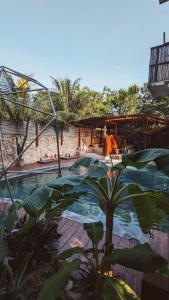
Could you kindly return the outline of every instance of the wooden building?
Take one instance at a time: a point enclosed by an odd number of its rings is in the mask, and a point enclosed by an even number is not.
[[[154,115],[133,115],[116,116],[112,116],[99,117],[95,117],[81,120],[73,122],[73,125],[79,128],[79,136],[78,138],[80,146],[81,136],[81,129],[86,128],[90,129],[91,137],[91,148],[97,143],[101,147],[103,146],[104,136],[107,129],[112,131],[112,135],[113,134],[117,136],[122,136],[125,138],[127,145],[133,146],[134,150],[138,150],[146,148],[155,147],[162,147],[169,148],[169,138],[165,138],[169,135],[169,119],[165,119]]]
[[[165,32],[164,35],[164,43],[161,45],[156,46],[151,48],[150,58],[149,73],[148,86],[151,93],[154,98],[167,97],[169,96],[169,43],[165,43]]]

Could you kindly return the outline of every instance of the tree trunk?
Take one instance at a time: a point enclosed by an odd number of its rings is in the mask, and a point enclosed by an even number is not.
[[[108,208],[106,214],[106,228],[105,245],[105,257],[109,256],[112,252],[113,245],[112,244],[113,225],[113,217],[114,211],[112,209]]]

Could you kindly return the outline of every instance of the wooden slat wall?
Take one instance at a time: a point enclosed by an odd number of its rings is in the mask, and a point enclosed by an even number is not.
[[[169,43],[155,47],[154,46],[151,50],[150,62],[149,75],[149,83],[158,82],[162,81],[169,80]]]

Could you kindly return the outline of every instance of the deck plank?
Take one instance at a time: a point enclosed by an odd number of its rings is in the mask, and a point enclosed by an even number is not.
[[[65,228],[67,228],[64,233],[62,231],[62,234],[60,238],[57,243],[58,249],[59,253],[60,252],[66,249],[71,247],[71,243],[72,239],[75,239],[77,234],[78,230],[81,230],[81,224],[77,223],[78,222],[73,222],[73,225],[72,222],[70,227],[70,223],[69,221],[69,226]],[[59,233],[60,233],[59,229],[58,232]]]
[[[116,264],[113,268],[113,269],[115,273],[119,277],[123,280],[124,280],[125,267],[122,266],[118,264]],[[129,248],[129,242],[126,238],[122,237],[120,238],[119,236],[119,240],[117,242],[117,246],[116,248],[120,249]]]
[[[154,230],[153,232],[154,238],[151,238],[150,240],[150,244],[153,250],[155,251],[169,261],[169,234],[159,231]],[[144,274],[144,275],[143,279],[147,282],[156,286],[168,292],[169,292],[169,279],[161,276],[157,274]]]
[[[63,234],[64,235],[60,239],[59,253],[71,247],[75,247],[78,246],[86,248],[86,249],[91,247],[91,242],[83,228],[83,225],[78,223],[78,222],[71,221],[65,218],[63,218],[59,225],[60,231],[58,232]],[[136,291],[138,295],[140,295],[141,289],[142,273],[129,269],[117,264],[117,265],[114,266],[114,271],[118,276],[124,280]],[[115,249],[119,248],[122,249],[127,247],[133,247],[133,244],[129,242],[129,240],[124,237],[120,237],[116,235],[113,236],[113,241],[114,247]],[[100,249],[104,246],[104,242],[105,232],[103,238],[100,242],[99,245],[99,249]],[[69,260],[72,260],[76,258],[80,258],[83,259],[81,255],[76,254]],[[90,259],[93,255],[89,255]],[[65,219],[67,220],[65,223]]]
[[[135,292],[139,295],[141,294],[141,290],[143,274],[142,272],[139,272],[135,270],[129,268],[125,268],[124,273],[124,279],[128,284],[128,285],[132,287]],[[135,240],[133,239],[132,238],[129,242],[129,247],[130,249],[134,247],[135,246],[136,246]]]

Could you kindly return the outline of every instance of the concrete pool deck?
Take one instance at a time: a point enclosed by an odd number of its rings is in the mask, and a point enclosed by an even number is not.
[[[15,166],[15,165],[10,168],[7,173],[9,178],[14,177],[24,175],[28,173],[42,171],[53,169],[58,169],[58,162],[56,161],[52,161],[54,162],[47,162],[43,163],[37,162],[23,165],[22,167]],[[64,168],[69,167],[76,161],[82,157],[91,157],[99,160],[110,166],[111,166],[113,162],[113,166],[114,165],[122,161],[117,159],[111,161],[111,159],[107,160],[105,160],[105,158],[103,155],[95,153],[85,153],[85,154],[79,157],[68,159],[67,157],[64,161],[63,157],[60,161],[61,165],[61,168]],[[5,178],[1,179],[4,180],[4,179]]]

